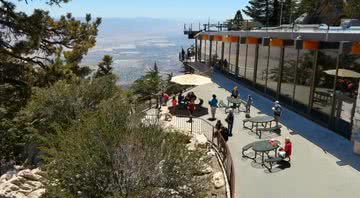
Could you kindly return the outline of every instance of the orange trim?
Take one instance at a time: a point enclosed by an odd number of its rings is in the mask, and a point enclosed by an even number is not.
[[[229,42],[229,36],[223,36],[223,42]]]
[[[209,40],[209,36],[207,35],[202,35],[202,40]]]
[[[358,43],[353,43],[352,46],[352,54],[360,55],[360,42],[356,42]]]
[[[213,41],[223,41],[223,37],[219,35],[215,35],[214,37],[213,35]]]
[[[258,44],[259,43],[259,39],[255,37],[247,37],[246,40],[246,44]]]
[[[274,39],[270,39],[270,45],[273,46],[280,47],[284,46],[284,40],[280,39],[272,38]]]
[[[239,37],[237,36],[229,36],[228,40],[230,41],[228,42],[239,42]]]
[[[319,43],[318,41],[304,40],[303,45],[303,49],[312,50],[318,50],[319,48]]]

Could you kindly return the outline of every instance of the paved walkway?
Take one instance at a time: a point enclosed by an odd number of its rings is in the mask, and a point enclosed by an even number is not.
[[[265,134],[262,138],[275,138],[283,143],[285,136],[289,136],[293,143],[293,151],[291,167],[283,170],[275,168],[272,174],[265,169],[248,159],[243,159],[241,155],[241,149],[245,144],[259,140],[257,136],[247,129],[242,128],[242,121],[245,117],[244,113],[236,113],[233,135],[228,142],[233,158],[235,167],[236,187],[236,197],[243,198],[263,198],[273,197],[280,198],[284,197],[301,198],[305,197],[310,198],[330,198],[335,197],[360,198],[360,156],[352,155],[352,146],[349,141],[334,133],[284,108],[283,116],[280,122],[284,125],[281,136]],[[226,78],[220,74],[215,73],[213,77],[214,83],[196,87],[193,90],[198,97],[204,99],[206,105],[212,94],[216,94],[220,100],[226,101],[226,97],[230,95],[229,90],[236,84],[239,88],[241,98],[245,99],[249,93],[253,96],[255,108],[251,109],[251,116],[264,115],[264,114],[271,115],[271,111],[272,101],[258,95],[244,87]],[[223,109],[217,110],[217,118],[224,122],[226,115]],[[206,119],[209,118],[210,114],[202,117]]]

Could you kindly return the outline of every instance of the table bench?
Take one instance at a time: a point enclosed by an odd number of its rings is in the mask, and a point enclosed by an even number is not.
[[[243,147],[242,148],[242,157],[245,158],[252,158],[246,155],[245,154],[246,151],[250,149],[253,145],[253,143],[250,143],[248,144]]]
[[[272,133],[278,131],[280,132],[276,133],[280,135],[281,134],[281,130],[282,126],[281,125],[277,125],[277,126],[266,128],[256,128],[256,133],[259,137],[259,139],[261,139],[262,133],[263,132],[268,132]]]
[[[279,157],[272,157],[267,159],[266,158],[265,162],[269,163],[270,167],[267,167],[265,164],[264,166],[270,171],[268,172],[272,172],[273,163],[275,163],[279,162],[283,160],[283,158]]]

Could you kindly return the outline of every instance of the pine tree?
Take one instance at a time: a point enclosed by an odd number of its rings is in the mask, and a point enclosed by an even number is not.
[[[103,59],[102,60],[98,65],[98,67],[99,67],[95,76],[96,78],[111,74],[112,74],[111,72],[113,68],[112,67],[113,60],[112,56],[108,55],[104,55]]]
[[[274,26],[278,26],[280,22],[280,15],[281,9],[280,4],[278,0],[273,0],[271,16],[269,20],[269,25]]]
[[[249,3],[251,5],[246,6],[243,10],[244,13],[252,18],[252,19],[265,25],[269,24],[269,18],[271,15],[271,13],[270,0],[250,0]]]

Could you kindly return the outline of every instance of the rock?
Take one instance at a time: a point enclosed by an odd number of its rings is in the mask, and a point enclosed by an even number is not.
[[[24,166],[16,165],[14,167],[17,172],[18,172],[25,169]]]
[[[42,188],[40,189],[39,189],[35,191],[34,191],[27,195],[28,198],[40,198],[46,191],[46,190]]]
[[[208,140],[207,142],[207,140],[206,136],[203,134],[196,134],[195,137],[195,143],[196,147],[201,148],[206,148]]]
[[[37,181],[40,179],[40,176],[33,174],[31,170],[27,169],[21,171],[16,175],[30,180]]]
[[[193,139],[192,139],[189,144],[186,145],[187,149],[191,151],[195,151],[196,149],[195,143]]]
[[[222,172],[217,172],[213,175],[212,182],[214,185],[216,189],[223,187],[225,184],[224,177]]]
[[[216,156],[216,152],[213,150],[209,150],[211,151],[207,152],[207,156],[214,157],[212,156]]]
[[[16,171],[12,171],[14,170],[10,171],[9,171],[1,176],[0,179],[0,184],[9,180],[12,178],[16,175]]]
[[[8,181],[8,182],[13,184],[19,186],[25,183],[26,179],[21,177],[13,177],[13,178]]]
[[[43,171],[38,168],[34,169],[31,171],[34,175],[42,176],[41,177],[47,178],[47,173]]]
[[[201,171],[202,174],[209,174],[213,172],[213,171],[212,167],[206,164],[205,164],[203,169]]]

